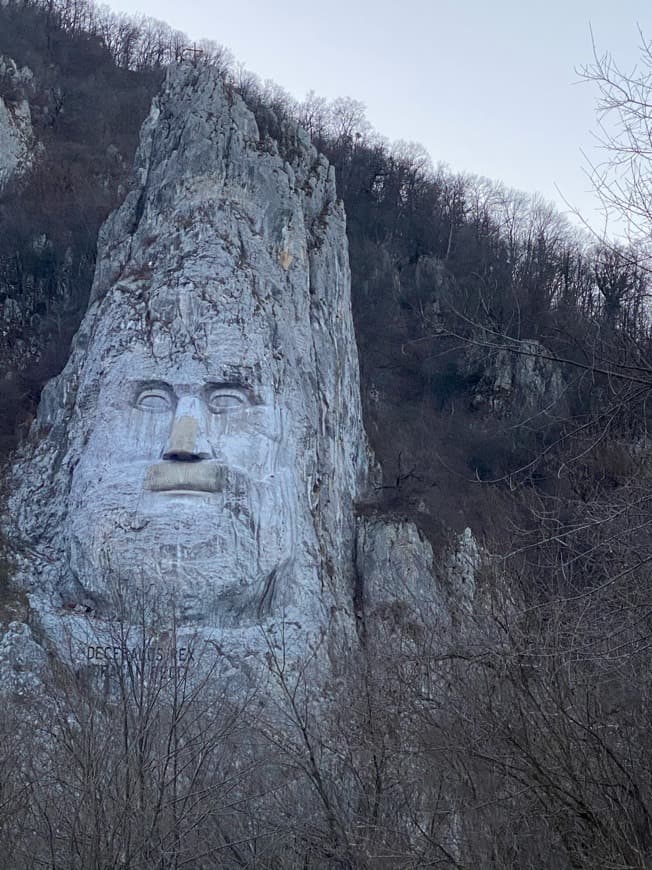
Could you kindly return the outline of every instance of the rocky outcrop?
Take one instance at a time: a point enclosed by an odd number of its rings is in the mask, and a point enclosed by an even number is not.
[[[431,545],[419,532],[414,523],[404,520],[393,520],[380,518],[361,518],[357,540],[357,569],[361,584],[361,610],[368,625],[378,623],[392,624],[398,629],[408,624],[440,626],[450,623],[450,611],[438,573]]]
[[[40,676],[46,665],[46,656],[44,650],[34,639],[28,625],[14,620],[8,626],[6,631],[0,639],[0,696],[11,696],[20,698],[38,692],[42,687]]]
[[[261,139],[253,116],[240,99],[227,91],[213,69],[188,66],[173,69],[144,127],[136,163],[137,185],[101,231],[92,300],[64,372],[45,388],[30,441],[16,465],[9,532],[21,568],[19,578],[48,632],[56,631],[56,614],[82,613],[81,620],[114,620],[118,602],[134,604],[145,593],[183,625],[219,631],[221,648],[260,647],[261,627],[318,641],[333,621],[350,624],[353,605],[354,501],[365,489],[368,457],[360,410],[357,356],[350,311],[350,285],[344,213],[336,195],[333,171],[300,131],[295,132],[295,160],[286,162],[270,139]]]
[[[467,615],[471,614],[475,610],[477,591],[477,575],[482,565],[483,560],[481,550],[470,528],[468,526],[458,538],[454,548],[445,561],[445,570],[446,584],[449,594],[449,602],[453,602],[453,609]]]
[[[127,621],[142,633],[174,630],[179,644],[218,651],[226,669],[258,668],[272,648],[297,661],[311,648],[341,648],[355,639],[356,611],[385,621],[393,613],[418,613],[422,624],[449,625],[449,605],[440,587],[431,547],[411,524],[378,518],[355,523],[354,505],[368,489],[370,461],[361,415],[357,354],[350,309],[350,282],[344,212],[336,194],[334,171],[299,129],[287,131],[283,157],[274,141],[260,134],[253,114],[210,68],[188,64],[171,70],[142,130],[133,189],[101,230],[91,301],[64,371],[44,388],[35,425],[14,467],[8,529],[19,585],[29,593],[36,636],[82,664],[110,656],[113,664],[129,657],[116,626]]]
[[[471,530],[467,528],[440,554],[436,555],[430,543],[412,521],[379,517],[360,517],[357,539],[356,564],[359,583],[358,612],[367,633],[372,635],[420,631],[436,634],[443,645],[456,629],[462,628],[478,606],[477,577],[483,562],[481,550]]]
[[[568,412],[565,396],[566,386],[561,365],[552,359],[546,348],[535,340],[515,341],[503,348],[485,350],[481,349],[473,350],[469,355],[468,369],[479,375],[472,401],[473,408],[501,416],[517,417],[530,416],[545,422],[564,419]]]
[[[0,56],[0,191],[4,188],[9,180],[26,172],[33,162],[36,145],[32,124],[31,111],[27,96],[31,89],[32,77],[31,71],[27,68],[18,69],[12,59]]]

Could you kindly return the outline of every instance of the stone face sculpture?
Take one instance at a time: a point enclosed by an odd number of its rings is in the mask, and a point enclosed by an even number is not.
[[[368,456],[361,418],[356,349],[351,319],[349,275],[344,215],[336,196],[333,171],[300,131],[292,133],[292,163],[281,156],[275,143],[260,136],[253,116],[238,97],[228,93],[214,70],[186,65],[172,70],[142,132],[136,163],[138,183],[101,231],[92,299],[64,373],[44,388],[37,423],[18,463],[10,507],[21,583],[31,592],[32,606],[51,622],[69,601],[109,616],[114,594],[145,587],[183,623],[218,627],[227,633],[282,619],[317,633],[337,611],[352,611],[354,575],[354,500],[365,489]]]
[[[285,603],[296,560],[298,516],[304,508],[296,476],[298,458],[293,429],[292,405],[267,382],[260,365],[236,366],[226,362],[231,337],[228,327],[216,331],[216,355],[200,362],[188,351],[175,361],[154,359],[145,345],[134,345],[112,364],[111,380],[100,381],[97,410],[86,446],[73,473],[69,499],[70,568],[85,590],[100,600],[111,595],[115,581],[134,581],[134,571],[149,577],[158,594],[173,596],[180,620],[231,624],[268,615]]]

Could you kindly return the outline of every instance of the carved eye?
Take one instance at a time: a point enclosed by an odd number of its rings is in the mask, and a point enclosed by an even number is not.
[[[135,403],[137,408],[147,411],[156,413],[160,413],[168,411],[172,409],[172,403],[169,394],[163,390],[154,388],[149,388],[143,390],[139,393]]]
[[[209,392],[207,399],[207,404],[210,411],[215,414],[218,414],[236,410],[244,404],[245,400],[241,394],[233,390],[216,389]]]

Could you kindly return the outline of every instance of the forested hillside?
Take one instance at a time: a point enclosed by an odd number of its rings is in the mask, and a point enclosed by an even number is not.
[[[295,142],[285,123],[302,126],[334,166],[346,214],[366,428],[384,476],[358,509],[361,514],[390,513],[412,519],[439,551],[469,526],[485,553],[480,582],[484,603],[463,643],[441,655],[423,636],[389,648],[358,681],[351,723],[341,722],[352,755],[364,756],[368,803],[355,809],[361,824],[348,823],[334,784],[321,831],[294,834],[325,862],[346,842],[346,861],[306,866],[377,867],[355,852],[361,828],[383,832],[386,867],[609,868],[652,867],[651,582],[652,547],[649,438],[652,343],[649,312],[650,266],[645,245],[596,240],[543,201],[481,177],[454,175],[414,144],[386,142],[366,121],[363,106],[350,97],[328,102],[312,94],[302,103],[238,67],[224,50],[208,43],[188,54],[185,37],[158,22],[125,18],[83,0],[27,0],[0,5],[0,96],[9,108],[28,100],[34,137],[33,166],[0,189],[0,446],[4,460],[27,433],[44,382],[62,368],[89,297],[99,226],[128,190],[138,133],[169,62],[212,63],[255,111],[261,133],[277,140],[284,158],[292,164]],[[473,835],[464,860],[454,843],[438,838],[437,818],[456,812]],[[447,670],[433,697],[420,692],[421,675],[445,659]],[[290,867],[273,855],[258,865],[234,858],[231,866]],[[410,823],[392,814],[398,793],[410,805]],[[425,773],[417,782],[404,752],[407,742]],[[610,69],[593,69],[608,96]],[[308,780],[319,791],[320,770],[306,765]],[[648,87],[643,115],[650,126],[652,92]],[[312,756],[309,742],[291,751]],[[652,166],[643,162],[636,171],[652,176]],[[643,210],[638,225],[651,238]],[[442,781],[456,787],[441,799]],[[404,728],[406,745],[395,742]]]
[[[348,97],[329,103],[312,94],[300,105],[274,85],[262,84],[231,62],[227,52],[207,43],[198,62],[217,64],[234,89],[255,107],[262,130],[278,135],[281,121],[295,118],[334,164],[347,214],[356,319],[369,430],[385,472],[384,498],[414,515],[422,505],[420,523],[434,533],[435,517],[446,515],[444,525],[464,526],[483,495],[473,481],[549,486],[567,434],[578,427],[590,439],[591,422],[603,402],[623,404],[611,422],[628,435],[644,422],[640,391],[622,396],[633,384],[623,377],[645,359],[647,273],[636,250],[592,242],[545,202],[481,178],[457,176],[436,167],[418,145],[386,142],[366,123],[363,106]],[[29,83],[12,84],[18,77],[5,74],[0,85],[5,100],[29,99],[39,152],[32,171],[3,190],[0,264],[6,311],[3,357],[13,376],[3,381],[5,447],[14,445],[20,423],[31,416],[41,384],[64,364],[69,342],[87,302],[99,224],[126,192],[138,130],[167,63],[183,55],[186,39],[159,22],[131,20],[85,3],[9,4],[1,8],[0,51],[35,73]],[[529,383],[515,383],[530,351],[560,372],[543,372],[537,400]],[[283,143],[291,160],[293,143]]]

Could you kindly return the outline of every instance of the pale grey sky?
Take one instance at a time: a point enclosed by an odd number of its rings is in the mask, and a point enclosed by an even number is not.
[[[652,38],[652,3],[648,0],[549,0],[545,3],[522,0],[338,0],[307,2],[244,0],[219,3],[201,0],[110,0],[113,10],[150,15],[188,33],[191,39],[210,38],[228,47],[240,62],[264,79],[270,78],[301,100],[310,89],[325,97],[350,96],[365,103],[369,120],[379,133],[391,139],[415,140],[425,146],[435,162],[444,161],[453,169],[488,176],[529,192],[539,192],[566,210],[555,185],[592,220],[593,199],[582,171],[581,149],[592,149],[591,130],[595,129],[596,88],[578,82],[575,68],[592,61],[591,27],[599,50],[611,52],[621,67],[629,69],[637,62],[639,39],[637,24]]]

